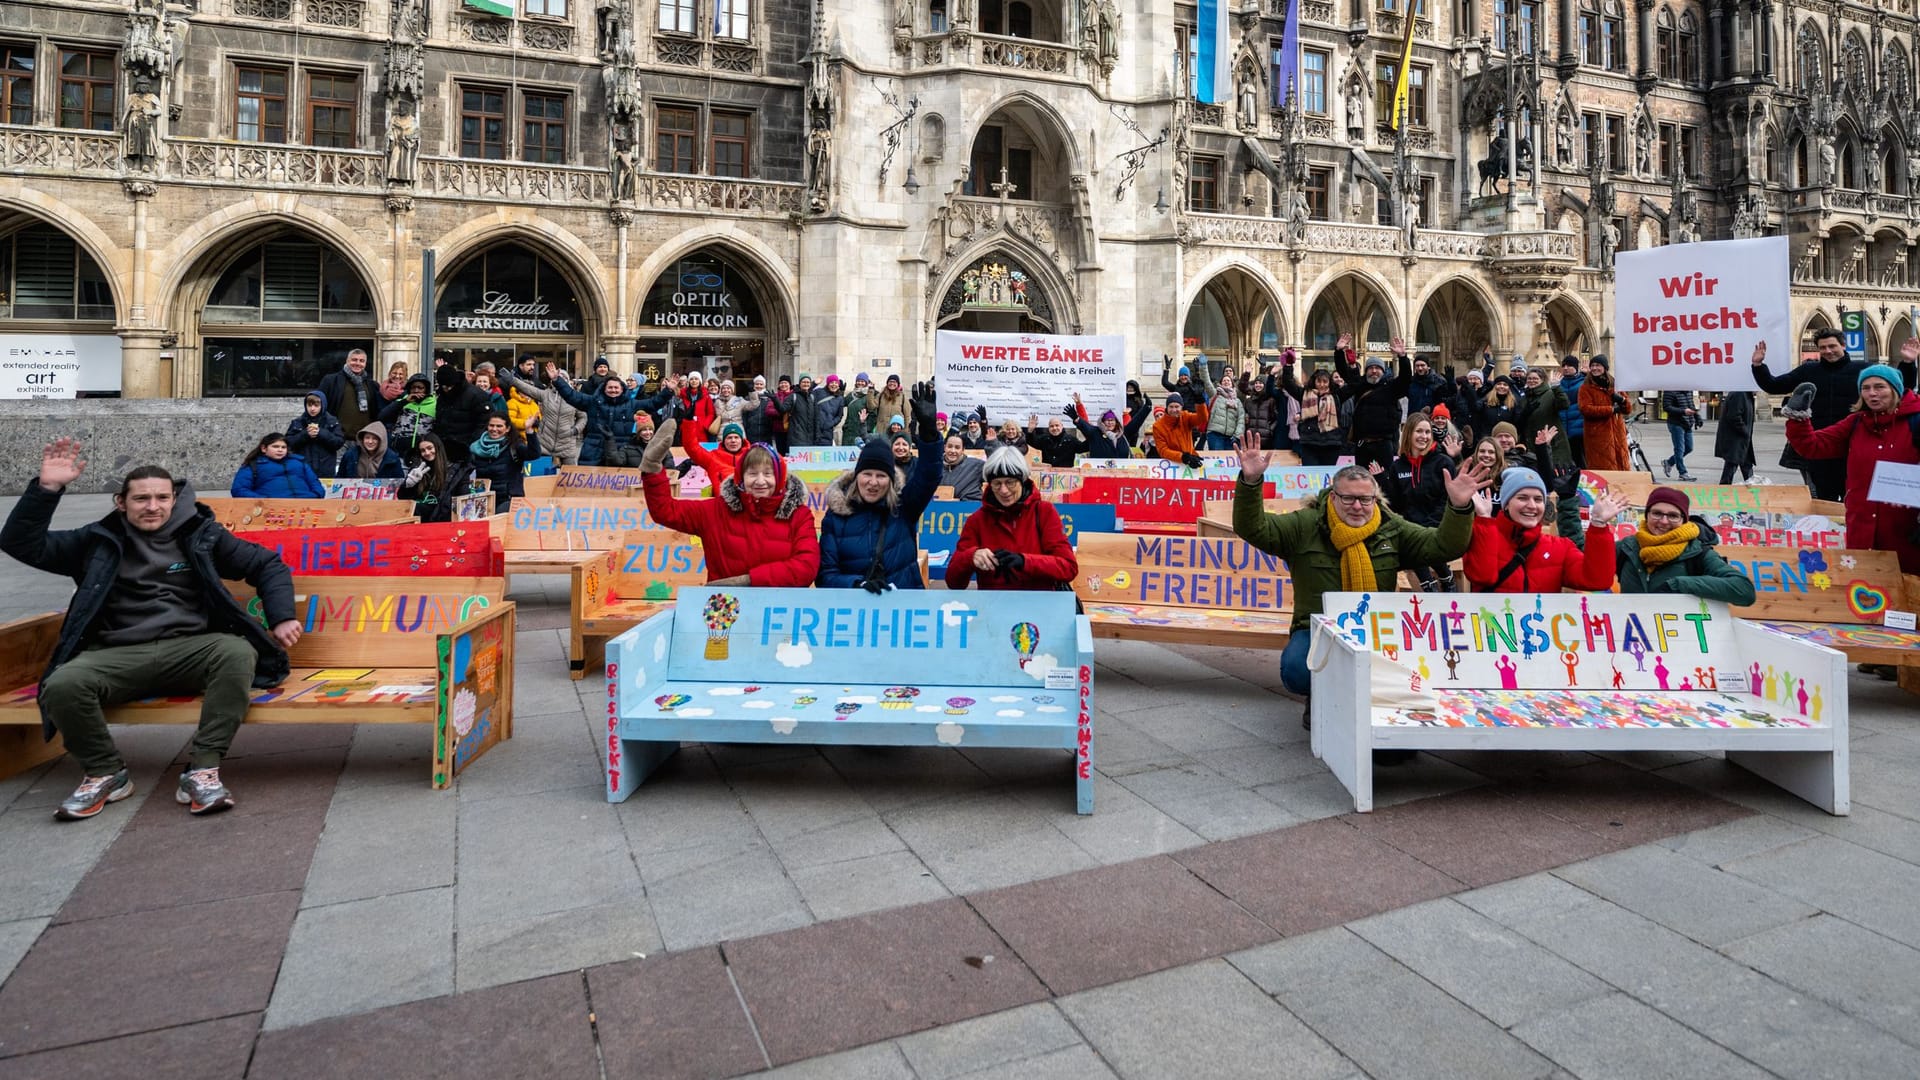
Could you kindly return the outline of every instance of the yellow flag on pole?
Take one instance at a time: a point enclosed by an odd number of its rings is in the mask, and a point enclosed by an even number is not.
[[[1407,119],[1410,94],[1410,68],[1416,19],[1415,0],[1403,0],[1405,26],[1395,82],[1390,125],[1394,131],[1402,130]]]

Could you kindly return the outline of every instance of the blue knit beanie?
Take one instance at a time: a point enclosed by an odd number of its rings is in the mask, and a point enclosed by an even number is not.
[[[1904,395],[1906,389],[1900,373],[1892,367],[1884,364],[1873,364],[1862,370],[1858,378],[1857,388],[1870,378],[1882,378],[1888,382],[1897,396]]]
[[[1190,371],[1188,367],[1183,365],[1178,369],[1177,376],[1190,376]]]
[[[895,414],[888,420],[888,427],[896,425],[905,427],[905,418],[899,414]]]
[[[1529,488],[1540,490],[1544,496],[1546,487],[1539,474],[1534,470],[1522,467],[1507,468],[1503,473],[1498,502],[1504,505],[1511,498],[1518,493]]]

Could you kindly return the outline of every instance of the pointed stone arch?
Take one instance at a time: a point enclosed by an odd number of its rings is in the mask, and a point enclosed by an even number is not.
[[[1438,367],[1452,365],[1464,367],[1473,363],[1483,347],[1492,343],[1500,308],[1481,282],[1467,275],[1452,275],[1432,282],[1413,307],[1415,331],[1411,348],[1428,355]]]
[[[1398,315],[1392,303],[1393,290],[1371,272],[1356,267],[1329,273],[1309,294],[1312,298],[1306,308],[1308,315],[1300,331],[1307,352],[1324,355],[1331,350],[1339,333],[1353,333],[1355,349],[1365,353],[1370,343],[1380,344],[1402,334]]]
[[[1209,308],[1218,312],[1226,328],[1227,340],[1216,349],[1211,341],[1202,343],[1209,356],[1223,358],[1236,365],[1260,357],[1263,350],[1273,354],[1288,342],[1286,316],[1280,290],[1264,267],[1246,256],[1232,255],[1220,257],[1192,279],[1193,283],[1182,299],[1182,339],[1195,336],[1186,332],[1197,312]],[[1263,331],[1270,322],[1275,336],[1271,346],[1262,340]]]
[[[1028,305],[1034,326],[1044,332],[1075,335],[1083,332],[1076,295],[1068,278],[1038,249],[1018,236],[1001,233],[969,246],[951,260],[929,295],[925,324],[930,331],[959,320],[964,302],[964,276],[967,270],[996,262],[1029,275]]]
[[[69,204],[35,189],[22,186],[12,190],[0,189],[0,235],[8,234],[31,223],[51,226],[69,238],[102,272],[111,292],[116,324],[130,321],[132,304],[130,277],[132,252],[121,248],[93,221]]]

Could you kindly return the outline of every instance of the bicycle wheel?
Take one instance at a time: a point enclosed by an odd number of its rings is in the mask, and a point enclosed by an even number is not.
[[[1651,476],[1655,475],[1654,471],[1642,449],[1637,444],[1631,447],[1631,461],[1634,471],[1644,472]]]

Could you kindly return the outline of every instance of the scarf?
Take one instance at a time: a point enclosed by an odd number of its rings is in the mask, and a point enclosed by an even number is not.
[[[1364,525],[1356,527],[1345,524],[1337,514],[1334,497],[1329,493],[1326,503],[1326,514],[1332,541],[1341,556],[1341,579],[1343,591],[1358,592],[1378,591],[1379,586],[1377,576],[1364,542],[1377,532],[1382,522],[1381,514],[1377,501],[1370,518]]]
[[[1315,400],[1304,408],[1311,409],[1315,414],[1319,431],[1324,434],[1335,432],[1338,427],[1338,404],[1335,396],[1332,392],[1322,395],[1317,395],[1310,391],[1307,396]]]
[[[368,410],[368,382],[364,373],[356,374],[343,365],[342,372],[354,389],[358,408],[362,414],[366,414]]]
[[[491,460],[500,456],[504,451],[506,444],[506,437],[495,437],[484,434],[472,442],[469,447],[472,457]]]
[[[1641,559],[1649,571],[1655,570],[1678,558],[1689,543],[1697,539],[1699,535],[1698,523],[1688,521],[1663,534],[1650,534],[1643,523],[1637,535]]]

